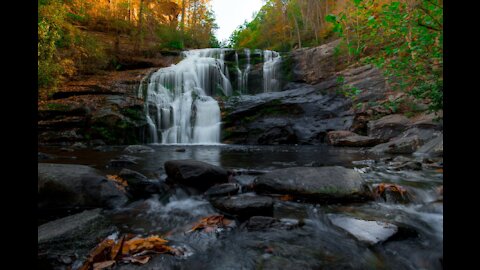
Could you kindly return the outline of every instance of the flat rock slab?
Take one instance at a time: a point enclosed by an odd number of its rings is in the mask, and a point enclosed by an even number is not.
[[[105,218],[101,213],[101,209],[90,210],[84,211],[80,213],[69,216],[46,223],[38,227],[38,244],[42,244],[54,241],[61,240],[69,239],[81,236],[87,233],[93,233],[89,229],[96,223],[103,222]]]
[[[46,223],[38,227],[38,259],[49,269],[67,269],[65,264],[70,264],[73,258],[80,259],[84,258],[92,248],[96,246],[102,239],[115,232],[116,228],[108,222],[108,219],[101,213],[101,209],[92,209]],[[58,268],[61,261],[60,265],[64,268]]]
[[[398,228],[396,225],[384,222],[378,221],[368,221],[345,216],[341,215],[329,214],[328,216],[331,222],[336,226],[341,228],[346,231],[352,235],[357,239],[362,242],[372,245],[382,242],[386,240],[398,232]]]
[[[226,170],[220,167],[203,162],[194,160],[171,160],[164,163],[166,173],[170,181],[203,190],[206,190],[210,187],[216,184],[227,183],[228,181],[228,174]]]
[[[364,185],[365,183],[359,173],[351,169],[338,166],[329,166],[325,167],[297,167],[274,170],[256,178],[254,182],[254,189],[257,193],[278,194],[287,194],[317,201],[327,202],[354,201],[363,200],[368,198],[367,192]]]
[[[234,215],[241,217],[262,216],[271,216],[273,213],[273,199],[269,197],[265,196],[259,196],[251,194],[241,194],[236,196],[228,197],[224,197],[216,199],[211,201],[211,204],[216,208],[224,212],[229,214]]]
[[[377,153],[401,154],[411,154],[415,152],[421,146],[423,142],[417,135],[413,135],[413,136],[394,139],[386,143],[380,144],[375,146],[369,150],[370,152]]]

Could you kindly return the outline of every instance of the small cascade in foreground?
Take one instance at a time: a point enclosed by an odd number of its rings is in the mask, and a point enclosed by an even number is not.
[[[249,94],[248,84],[249,72],[253,67],[251,63],[251,51],[247,49],[242,50],[247,61],[240,68],[238,52],[231,49],[197,49],[183,52],[184,59],[177,64],[166,68],[160,69],[144,79],[139,92],[139,98],[145,98],[145,111],[148,130],[146,143],[179,144],[216,144],[220,142],[221,113],[218,103],[212,96],[231,96],[234,90],[230,78],[227,62],[231,65],[235,65],[232,71],[237,73],[236,93]],[[279,91],[279,72],[280,56],[277,52],[269,51],[263,51],[263,86],[264,92]],[[226,52],[230,60],[225,62]],[[262,51],[254,50],[261,56]]]
[[[263,77],[263,86],[264,92],[272,92],[279,91],[280,85],[279,77],[281,58],[280,54],[278,52],[267,50],[265,50],[264,53]]]

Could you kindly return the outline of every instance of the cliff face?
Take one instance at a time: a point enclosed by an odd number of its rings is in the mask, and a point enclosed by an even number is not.
[[[335,145],[352,146],[374,145],[386,141],[373,135],[377,131],[381,133],[385,127],[380,126],[372,131],[372,124],[376,120],[389,115],[399,113],[413,116],[408,125],[401,125],[398,134],[410,130],[409,136],[417,135],[422,137],[425,132],[430,134],[441,130],[441,122],[431,122],[435,116],[426,114],[424,105],[402,93],[392,91],[381,71],[371,65],[349,64],[342,56],[335,53],[335,48],[340,41],[334,41],[318,47],[295,50],[286,56],[283,69],[290,82],[284,87],[284,91],[228,98],[223,104],[223,118],[222,139],[223,143],[248,144],[311,144],[330,143]],[[431,126],[409,130],[416,127],[417,119],[430,119]],[[387,106],[396,99],[403,100],[403,105],[396,109]],[[343,138],[334,141],[327,139],[336,134],[344,134]],[[404,106],[406,103],[424,110],[415,111]]]
[[[92,142],[102,144],[125,144],[138,143],[142,135],[145,124],[143,109],[143,100],[137,97],[138,90],[141,80],[151,72],[161,67],[168,66],[178,61],[179,56],[172,55],[168,56],[161,56],[151,61],[147,60],[124,60],[123,70],[115,71],[106,71],[102,74],[86,75],[80,76],[64,84],[47,100],[39,102],[38,113],[38,144],[60,144],[67,145],[77,142]]]
[[[231,98],[224,103],[224,119],[223,138],[225,143],[268,144],[316,144],[325,142],[326,133],[333,130],[356,130],[356,112],[352,107],[352,100],[336,92],[342,87],[337,81],[338,75],[345,78],[344,84],[356,86],[366,89],[360,98],[375,100],[385,97],[385,85],[384,80],[380,73],[371,66],[363,66],[363,67],[347,69],[317,84],[290,83],[285,91],[265,93],[252,96],[243,96]]]

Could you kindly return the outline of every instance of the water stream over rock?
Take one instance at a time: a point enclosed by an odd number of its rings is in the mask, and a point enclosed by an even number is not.
[[[228,49],[199,49],[184,52],[184,59],[176,65],[160,69],[149,76],[148,80],[144,80],[139,90],[140,95],[146,99],[145,112],[148,125],[148,143],[177,144],[218,144],[220,140],[220,109],[218,103],[213,97],[218,96],[231,96],[234,90],[230,77],[228,66],[225,60],[226,53],[234,54],[237,77],[236,91],[241,94],[248,93],[248,85],[249,73],[252,68],[250,49],[243,50],[246,60],[241,70],[238,52]],[[263,92],[279,91],[279,67],[281,58],[279,53],[271,51],[263,51]]]

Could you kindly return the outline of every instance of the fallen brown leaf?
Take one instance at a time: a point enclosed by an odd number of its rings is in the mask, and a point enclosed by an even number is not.
[[[202,219],[188,231],[186,232],[192,232],[198,230],[202,230],[205,232],[212,232],[216,230],[218,228],[222,228],[228,225],[232,222],[231,220],[227,219],[222,215],[213,215]]]
[[[380,183],[374,190],[375,196],[381,196],[383,195],[385,191],[389,191],[393,192],[398,193],[402,196],[404,196],[407,192],[407,190],[403,187],[399,185],[395,184]]]
[[[294,197],[290,195],[286,194],[288,195],[282,195],[280,198],[280,200],[285,201],[293,201],[294,199]]]
[[[102,262],[94,263],[93,265],[93,269],[95,270],[99,270],[104,269],[110,267],[116,263],[116,261],[114,260],[111,260]]]
[[[137,257],[133,257],[131,258],[131,262],[136,263],[142,264],[142,265],[147,263],[150,259],[152,257],[148,256],[139,256]]]
[[[106,175],[107,179],[114,182],[120,190],[125,191],[125,187],[129,186],[128,185],[127,181],[123,179],[117,175]]]
[[[110,260],[110,256],[111,250],[114,244],[115,244],[114,240],[110,239],[106,238],[108,239],[105,239],[92,250],[88,258],[85,262],[80,269],[81,270],[86,270],[90,269],[92,265],[98,262],[102,262]]]
[[[125,235],[123,235],[118,243],[116,243],[113,247],[111,251],[111,258],[114,260],[116,260],[121,254],[120,250],[121,251],[125,241]]]
[[[116,241],[108,238],[104,240],[93,249],[85,262],[79,270],[100,270],[112,266],[115,262],[120,260],[134,263],[145,264],[150,260],[150,256],[143,256],[149,253],[159,254],[168,253],[174,255],[182,254],[176,250],[176,249],[166,245],[168,241],[156,235],[149,236],[144,238],[135,236],[130,234],[125,234]]]

